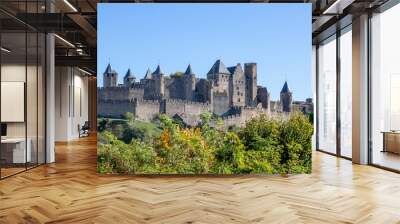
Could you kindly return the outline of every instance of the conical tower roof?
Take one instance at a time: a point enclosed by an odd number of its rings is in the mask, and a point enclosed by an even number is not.
[[[163,74],[161,70],[160,65],[158,65],[156,69],[152,74],[154,75],[159,74]]]
[[[130,69],[131,68],[129,68],[126,73],[124,77],[124,79],[131,78],[135,78]]]
[[[187,75],[195,74],[192,72],[192,70],[191,65],[189,64],[184,74]]]
[[[148,68],[147,70],[144,78],[147,79],[151,79],[152,78],[152,74],[150,69]]]
[[[104,73],[112,73],[112,69],[110,63],[109,63],[106,68],[106,69]]]
[[[288,86],[287,82],[286,80],[282,88],[281,93],[286,93],[290,92],[290,90]]]

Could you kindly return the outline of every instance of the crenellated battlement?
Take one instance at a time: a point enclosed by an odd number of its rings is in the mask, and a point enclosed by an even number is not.
[[[137,82],[134,83],[130,85],[132,86],[129,86],[130,89],[144,89],[146,86],[146,84]]]
[[[165,99],[165,102],[171,105],[180,105],[185,104],[190,105],[201,106],[208,107],[210,105],[209,102],[202,102],[186,100],[176,99]]]
[[[138,104],[150,104],[159,105],[160,103],[160,101],[158,100],[151,100],[139,99],[135,99]]]

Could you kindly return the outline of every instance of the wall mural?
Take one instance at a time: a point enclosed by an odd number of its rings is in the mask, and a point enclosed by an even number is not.
[[[311,173],[311,140],[313,133],[313,107],[311,83],[311,47],[303,47],[311,42],[311,27],[310,6],[306,4],[287,7],[281,4],[216,4],[99,4],[99,39],[98,70],[104,72],[98,76],[98,164],[97,169],[99,173],[110,174],[270,174]],[[301,28],[286,27],[284,13],[293,14]],[[290,46],[279,47],[282,37],[290,38],[300,35]],[[118,74],[122,69],[128,69],[123,75]],[[179,70],[186,60],[185,69]],[[273,22],[283,24],[269,26]],[[293,82],[293,90],[288,86]],[[306,100],[296,100],[301,97]],[[140,75],[139,70],[145,71]]]

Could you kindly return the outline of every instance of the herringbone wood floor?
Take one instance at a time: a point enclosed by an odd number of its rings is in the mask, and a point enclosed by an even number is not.
[[[57,163],[40,167],[10,178],[0,181],[0,223],[179,223],[375,223],[400,223],[400,175],[368,166],[351,165],[351,162],[318,152],[313,154],[313,174],[284,177],[280,176],[193,177],[148,177],[100,176],[96,174],[96,139],[92,137],[80,141],[57,145]]]

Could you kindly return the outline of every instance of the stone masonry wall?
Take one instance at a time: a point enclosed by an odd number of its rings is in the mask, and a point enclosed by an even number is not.
[[[134,114],[137,119],[144,121],[150,121],[154,119],[160,112],[160,103],[159,101],[145,100],[136,100],[135,103],[135,109]]]
[[[137,85],[133,87],[135,88],[123,87],[114,87],[98,88],[98,99],[105,100],[132,100],[136,98],[139,99],[143,99],[144,97],[144,85]]]
[[[197,115],[203,114],[202,113],[210,110],[209,105],[208,103],[204,103],[191,101],[179,100],[166,100],[164,101],[165,105],[165,114],[172,117],[176,114],[183,114],[181,113]]]
[[[125,112],[129,112],[133,113],[134,111],[135,106],[133,101],[129,100],[100,100],[99,99],[97,109],[98,107],[98,116],[105,117],[121,118],[122,117],[127,113]]]
[[[224,93],[214,92],[213,95],[212,104],[213,102],[213,112],[218,115],[222,115],[229,110],[230,107],[229,102],[229,97],[227,93],[225,91]]]
[[[266,109],[251,107],[239,107],[238,114],[231,115],[223,117],[222,118],[223,124],[223,128],[226,129],[230,127],[231,126],[243,127],[246,123],[249,120],[262,114],[264,114],[268,116],[270,115],[269,111]]]

